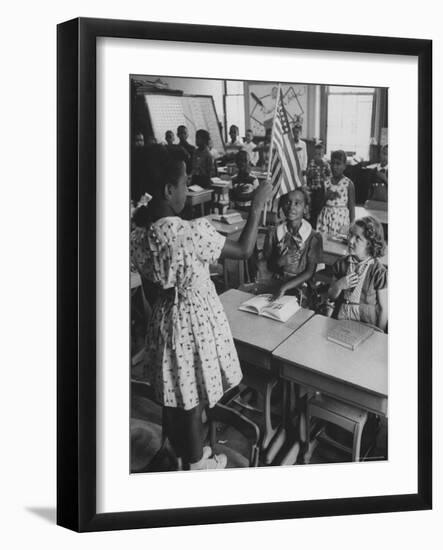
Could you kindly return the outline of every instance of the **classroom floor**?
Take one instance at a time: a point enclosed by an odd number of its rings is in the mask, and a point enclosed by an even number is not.
[[[167,471],[176,469],[176,464],[172,453],[169,448],[153,463],[154,458],[162,443],[161,428],[161,407],[150,400],[140,395],[133,395],[131,406],[131,473],[137,473],[155,471]],[[229,426],[217,424],[215,453],[226,453],[228,459],[227,468],[248,467],[248,454],[249,444],[236,430]],[[331,426],[324,426],[325,437],[321,437],[310,459],[310,464],[350,462],[350,455],[329,444],[327,440],[328,434],[344,444],[350,445],[347,434],[339,432]],[[374,424],[368,423],[368,429],[364,431],[362,445],[362,453],[365,461],[385,460],[387,445],[387,422],[382,417],[374,438]],[[263,416],[260,410],[254,410],[255,406],[246,402],[244,407],[236,403],[229,404],[262,427]],[[270,466],[278,465],[285,454],[293,440],[289,439],[287,443],[282,447]],[[280,419],[278,413],[279,405],[276,401],[273,408],[273,422],[278,425]],[[262,455],[258,466],[265,466]],[[318,429],[313,429],[313,433],[317,433]]]

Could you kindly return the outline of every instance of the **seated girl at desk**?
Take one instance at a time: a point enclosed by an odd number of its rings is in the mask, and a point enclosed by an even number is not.
[[[230,241],[217,232],[205,217],[188,222],[180,218],[180,213],[184,208],[187,192],[184,153],[179,150],[153,149],[146,176],[152,197],[144,216],[137,215],[138,226],[131,235],[131,259],[142,277],[156,286],[156,296],[147,328],[145,364],[145,378],[153,386],[158,402],[163,406],[163,428],[176,452],[190,470],[225,468],[227,459],[225,455],[211,456],[211,449],[202,445],[202,406],[213,407],[227,390],[239,384],[242,374],[228,321],[209,275],[209,265],[217,261],[219,257],[242,259],[250,256],[257,238],[258,225],[262,210],[271,190],[270,184],[262,184],[254,195],[248,219],[238,241]]]
[[[387,293],[387,270],[378,259],[383,255],[385,246],[383,228],[379,221],[370,216],[356,220],[351,226],[348,239],[349,255],[339,259],[333,266],[333,274],[334,280],[329,289],[328,294],[329,299],[335,301],[334,316],[339,319],[347,319],[359,321],[376,326],[384,331],[387,325],[388,304]]]
[[[332,178],[325,181],[325,187],[324,204],[317,221],[317,230],[322,232],[331,233],[339,233],[348,230],[350,223],[354,222],[355,214],[355,191],[353,182],[344,175],[347,160],[346,153],[341,150],[331,152],[331,164]]]
[[[388,186],[388,145],[386,144],[381,148],[380,155],[380,162],[375,165],[370,165],[365,168],[373,170],[372,175],[373,179],[369,191],[368,200],[387,202],[388,196],[387,190]]]
[[[264,256],[267,261],[268,268],[280,282],[274,292],[274,297],[277,298],[287,293],[293,292],[311,280],[322,257],[322,238],[320,234],[313,230],[309,222],[303,218],[308,206],[308,196],[305,190],[299,188],[280,197],[279,204],[287,221],[270,228],[264,246]]]
[[[204,128],[196,131],[196,142],[197,148],[193,151],[192,168],[192,185],[196,184],[204,188],[210,187],[211,182],[210,178],[216,176],[216,168],[214,159],[209,150],[210,134]]]

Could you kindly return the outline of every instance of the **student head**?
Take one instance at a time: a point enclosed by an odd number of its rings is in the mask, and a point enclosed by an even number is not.
[[[336,150],[331,153],[331,170],[334,177],[338,178],[342,176],[346,167],[347,158],[346,153],[342,150]]]
[[[308,206],[309,202],[309,198],[306,191],[302,188],[298,188],[280,197],[278,206],[282,211],[285,217],[288,222],[297,223],[301,222]]]
[[[293,127],[293,135],[296,142],[299,140],[300,135],[302,131],[302,126],[300,122],[296,122]]]
[[[348,247],[350,254],[356,256],[359,260],[363,260],[369,257],[377,258],[383,255],[385,248],[384,234],[382,225],[377,219],[371,216],[356,219],[350,227],[348,237]]]
[[[198,148],[203,149],[207,147],[209,147],[210,136],[209,132],[203,129],[199,129],[196,133],[196,137],[195,141]]]
[[[387,144],[383,146],[380,151],[380,163],[382,166],[386,166],[388,163],[388,146]]]
[[[181,143],[182,142],[186,142],[188,138],[188,131],[186,126],[182,125],[179,125],[177,129],[177,135]]]
[[[149,150],[147,154],[147,169],[146,178],[149,183],[148,188],[148,192],[153,197],[147,208],[152,204],[167,203],[174,212],[178,215],[183,209],[185,204],[187,192],[187,180],[185,166],[185,152],[180,148],[170,148],[160,145],[153,145]]]
[[[173,131],[171,130],[167,130],[165,134],[165,138],[166,142],[168,145],[172,145],[174,142],[175,137]]]
[[[247,151],[245,150],[241,150],[239,151],[238,151],[235,157],[236,164],[240,173],[245,174],[249,174],[250,170],[249,155]]]
[[[134,143],[135,147],[143,147],[144,145],[144,136],[142,132],[138,132],[135,134]]]
[[[253,140],[253,133],[251,129],[247,129],[245,137],[246,143],[251,143]]]
[[[239,133],[239,128],[235,125],[231,125],[229,130],[229,134],[232,142],[234,142],[237,140]]]
[[[324,151],[323,143],[319,142],[314,146],[314,157],[313,155],[314,160],[318,163],[323,159]]]

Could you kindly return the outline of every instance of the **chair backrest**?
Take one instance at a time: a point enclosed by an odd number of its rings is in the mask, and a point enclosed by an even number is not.
[[[228,406],[219,403],[209,410],[210,430],[211,445],[213,449],[217,443],[217,425],[220,423],[239,432],[248,443],[249,447],[249,455],[247,458],[250,466],[254,467],[258,466],[259,454],[260,429],[256,424],[236,410]]]

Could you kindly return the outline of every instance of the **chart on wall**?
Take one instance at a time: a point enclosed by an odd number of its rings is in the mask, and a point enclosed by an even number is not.
[[[255,136],[264,136],[267,130],[272,128],[273,119],[278,92],[278,83],[246,83],[247,105],[249,106],[248,113],[249,118],[247,126],[252,130]],[[290,123],[299,122],[303,124],[304,113],[307,112],[307,85],[297,84],[282,84],[280,88],[283,96],[283,103],[286,109]]]
[[[167,130],[171,130],[175,133],[178,126],[183,125],[187,126],[189,133],[189,142],[195,145],[195,134],[198,129],[204,129],[209,132],[212,140],[213,147],[218,151],[224,151],[224,144],[222,138],[213,100],[212,96],[178,96],[158,94],[144,94],[146,104],[151,122],[153,132],[156,139],[159,143],[163,141]]]

